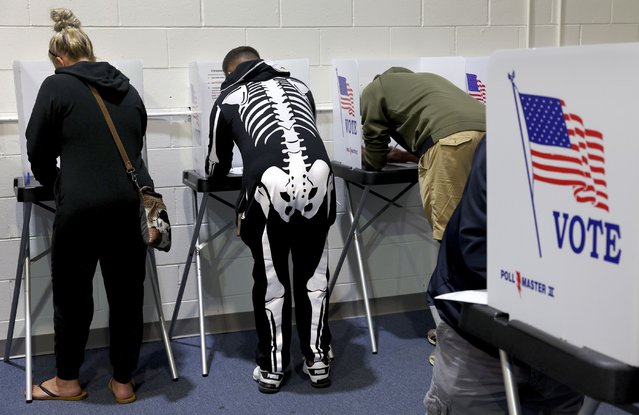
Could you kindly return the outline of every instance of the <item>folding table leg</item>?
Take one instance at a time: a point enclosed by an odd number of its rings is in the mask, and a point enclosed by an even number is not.
[[[207,352],[206,347],[206,334],[204,321],[205,317],[203,301],[203,296],[204,296],[202,283],[201,266],[200,250],[198,246],[196,253],[196,264],[197,284],[198,306],[199,321],[200,341],[201,362],[202,368],[202,376],[204,377],[208,376]],[[199,247],[199,236],[198,237],[196,242]],[[197,231],[196,235],[200,235]]]
[[[169,338],[172,338],[175,326],[179,312],[190,269],[194,254],[198,250],[199,242],[199,234],[208,201],[208,196],[203,194],[201,205],[198,212],[197,192],[193,190],[193,207],[196,219],[187,257],[179,289],[174,308],[169,331]]]
[[[151,274],[150,278],[160,326],[163,341],[167,356],[167,359],[169,363],[171,374],[173,380],[178,380],[178,376],[175,362],[169,337],[166,329],[159,287],[157,271],[157,267],[155,259],[155,255],[152,248],[149,248],[147,257],[150,264]]]
[[[360,198],[356,213],[353,215],[350,187],[345,180],[345,185],[347,193],[348,210],[351,226],[339,259],[334,272],[329,282],[329,297],[334,289],[335,284],[351,243],[355,240],[356,251],[359,269],[360,279],[362,289],[371,345],[372,353],[377,353],[377,346],[374,332],[366,282],[363,270],[363,264],[362,260],[361,249],[358,238],[359,232],[358,227],[359,219],[365,206],[365,202],[370,191],[370,187],[366,185]]]
[[[435,306],[431,305],[430,304],[429,308],[434,321],[436,327],[438,326],[441,320],[441,318]]]
[[[24,203],[23,211],[25,218],[25,228],[22,235],[26,237],[26,242],[24,246],[24,287],[25,319],[25,399],[27,403],[32,403],[32,345],[31,308],[31,287],[30,256],[30,238],[29,229],[31,209],[31,203]]]
[[[370,190],[369,186],[366,187],[361,198],[357,213],[354,217],[353,213],[350,188],[346,186],[348,194],[347,198],[349,207],[348,211],[351,222],[355,227],[353,233],[353,240],[355,245],[361,286],[363,295],[371,346],[373,355],[377,353],[377,347],[373,325],[372,317],[370,308],[368,292],[362,257],[360,242],[359,238],[358,221],[363,209],[359,209],[364,206],[366,198]]]
[[[506,394],[509,415],[521,415],[521,411],[517,386],[512,370],[512,365],[509,356],[500,348],[499,353]]]
[[[183,295],[194,254],[196,255],[197,286],[198,296],[198,306],[200,339],[202,374],[204,377],[208,376],[208,370],[206,350],[206,343],[204,321],[203,291],[202,286],[199,233],[203,219],[205,214],[209,196],[204,193],[199,209],[197,202],[197,192],[193,191],[193,204],[196,220],[182,278],[176,301],[169,334],[172,338],[175,322],[176,322]]]
[[[596,412],[600,404],[600,401],[594,399],[587,396],[584,399],[583,405],[582,406],[578,413],[578,415],[594,415]]]
[[[30,233],[29,227],[32,208],[32,203],[28,202],[23,202],[23,224],[20,247],[17,265],[16,277],[15,279],[12,303],[11,308],[5,346],[4,361],[8,362],[10,358],[15,322],[17,315],[17,310],[19,301],[20,291],[23,275],[25,260],[29,253]]]
[[[358,221],[364,209],[364,202],[366,199],[370,189],[366,186],[360,198],[357,211],[353,218],[352,211],[352,205],[350,199],[351,196],[350,189],[347,182],[345,180],[345,186],[348,193],[348,206],[350,215],[349,218],[351,226],[347,234],[347,237],[339,259],[329,282],[329,297],[332,292],[351,244],[354,238],[358,225]]]
[[[27,252],[24,265],[25,273],[24,277],[25,281],[25,331],[25,396],[27,404],[32,402],[32,349],[31,310],[31,284],[30,261],[30,249],[27,243]]]
[[[522,414],[518,393],[517,385],[512,372],[512,364],[510,359],[506,352],[500,349],[499,353],[506,394],[509,415],[518,415]],[[594,415],[600,405],[600,401],[591,398],[586,395],[583,404],[578,413],[578,415]]]

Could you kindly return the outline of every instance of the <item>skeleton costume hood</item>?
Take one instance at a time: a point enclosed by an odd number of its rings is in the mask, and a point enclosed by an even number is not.
[[[264,209],[271,204],[286,222],[297,210],[305,217],[313,217],[328,192],[331,216],[334,220],[334,189],[330,161],[315,122],[315,104],[311,92],[303,82],[291,77],[289,72],[261,60],[242,62],[221,86],[221,93],[215,103],[211,113],[208,155],[205,168],[208,175],[218,181],[227,175],[231,167],[233,144],[237,145],[242,156],[243,168],[243,199],[238,206],[238,211],[244,211],[244,204],[250,204],[257,196]]]

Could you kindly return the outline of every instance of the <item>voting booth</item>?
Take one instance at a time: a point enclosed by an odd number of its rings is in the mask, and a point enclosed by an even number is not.
[[[365,270],[360,234],[390,207],[405,208],[397,201],[418,183],[417,167],[415,163],[390,163],[380,171],[367,171],[362,169],[361,155],[362,141],[362,127],[360,103],[361,91],[378,75],[393,67],[404,67],[416,72],[429,72],[438,74],[446,78],[462,90],[467,92],[467,79],[465,71],[465,60],[461,57],[445,57],[441,58],[371,59],[352,59],[334,60],[332,73],[333,105],[333,147],[334,151],[332,165],[334,175],[344,183],[346,215],[350,222],[350,229],[345,233],[346,239],[329,283],[329,292],[332,292],[351,245],[354,244],[361,292],[367,319],[372,352],[376,354],[377,348],[368,296],[368,280]],[[386,196],[374,190],[376,186],[393,186]],[[358,202],[354,200],[351,187],[361,189]],[[366,207],[367,212],[372,210],[370,219],[365,220],[368,215],[362,215]],[[419,219],[424,220],[420,202],[418,212]],[[384,202],[376,209],[380,201]]]
[[[487,58],[481,57],[474,58],[454,57],[425,57],[423,58],[388,59],[343,59],[333,60],[333,124],[334,150],[333,159],[354,168],[361,168],[361,152],[362,140],[360,102],[361,92],[375,77],[392,67],[404,67],[415,72],[428,72],[437,74],[445,78],[480,101],[485,103],[486,90],[484,81],[486,70]]]
[[[490,92],[487,109],[488,305],[509,314],[511,320],[518,320],[578,347],[588,348],[632,366],[639,366],[639,223],[639,193],[635,189],[639,176],[635,157],[639,152],[634,121],[639,111],[636,69],[639,64],[639,43],[609,45],[504,51],[497,52],[491,57],[488,69]]]
[[[221,85],[225,79],[221,62],[201,62],[197,61],[189,63],[189,86],[191,106],[191,122],[193,142],[193,165],[196,172],[203,176],[205,163],[208,152],[210,122],[209,118],[215,101],[220,94]],[[290,59],[286,60],[266,61],[269,63],[289,71],[292,77],[296,78],[310,86],[310,71],[308,59]],[[232,172],[241,173],[242,159],[238,149],[235,145],[233,155]]]
[[[53,65],[50,61],[39,61],[35,62],[19,61],[14,61],[13,65],[14,79],[16,95],[22,162],[22,174],[25,184],[29,184],[32,179],[32,174],[26,148],[26,138],[25,134],[27,125],[41,84],[48,76],[53,75],[55,69]],[[144,97],[143,82],[143,68],[141,60],[122,60],[109,62],[117,68],[130,79],[131,84],[136,88],[142,98]]]

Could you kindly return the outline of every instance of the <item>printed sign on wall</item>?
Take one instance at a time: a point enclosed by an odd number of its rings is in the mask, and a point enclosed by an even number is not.
[[[639,249],[639,222],[636,218],[639,207],[639,192],[634,191],[639,175],[636,163],[639,146],[633,122],[639,109],[636,99],[639,89],[635,81],[639,58],[639,44],[609,45],[497,52],[490,59],[488,74],[490,93],[487,110],[488,184],[488,304],[510,314],[510,318],[522,321],[578,346],[585,346],[635,366],[639,366],[639,265],[635,254]]]

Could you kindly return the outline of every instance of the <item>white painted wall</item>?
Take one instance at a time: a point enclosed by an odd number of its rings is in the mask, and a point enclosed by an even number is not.
[[[246,43],[256,47],[265,58],[279,59],[309,57],[311,68],[311,88],[321,109],[328,109],[331,101],[332,58],[375,58],[433,56],[481,56],[502,48],[526,47],[526,0],[244,0],[240,1],[202,0],[0,0],[6,6],[0,17],[0,178],[0,279],[0,339],[5,338],[22,226],[22,206],[15,201],[11,180],[22,172],[11,61],[16,60],[46,60],[51,28],[48,12],[51,7],[68,7],[74,10],[92,39],[97,55],[104,60],[143,59],[145,102],[150,113],[188,110],[188,63],[193,60],[220,61],[230,48]],[[424,292],[437,252],[422,214],[417,190],[402,198],[409,210],[391,209],[363,234],[367,266],[373,298]],[[171,253],[157,255],[162,296],[167,317],[171,315],[192,229],[193,219],[190,191],[181,184],[181,171],[192,168],[189,119],[178,117],[150,120],[147,138],[150,170],[171,211],[175,240]],[[250,311],[251,255],[230,229],[203,250],[207,315]],[[635,0],[564,0],[562,45],[639,41],[639,3]],[[33,265],[34,334],[52,333],[52,327],[48,256]],[[532,0],[532,47],[554,46],[558,29],[556,0]],[[354,255],[349,255],[332,298],[333,302],[360,299]],[[51,218],[36,209],[31,247],[34,254],[47,248]],[[329,235],[330,263],[335,266],[349,223],[342,206],[336,224]],[[215,233],[233,216],[230,210],[212,201],[203,236]],[[180,315],[184,318],[196,316],[194,273],[192,268]],[[95,327],[107,326],[106,299],[97,277]],[[329,151],[332,155],[331,112],[321,110],[318,121]],[[23,336],[23,307],[21,303],[15,336]],[[149,289],[147,297],[147,321],[155,318]],[[343,204],[343,188],[339,185],[339,202]],[[389,196],[395,188],[378,189]],[[364,215],[371,217],[376,201]]]

